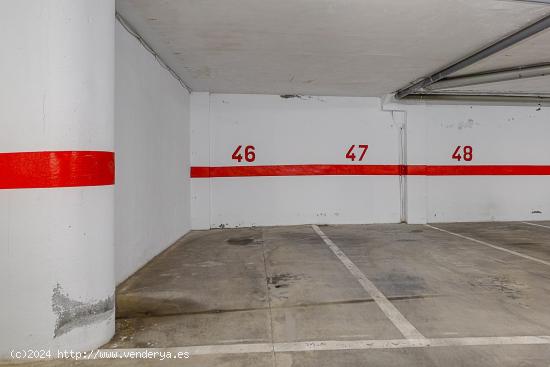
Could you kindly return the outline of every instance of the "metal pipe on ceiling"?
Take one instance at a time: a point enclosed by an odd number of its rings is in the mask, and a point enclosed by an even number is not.
[[[540,77],[550,75],[550,63],[544,63],[546,64],[530,65],[517,67],[481,73],[467,75],[451,78],[447,78],[426,86],[422,91],[434,91],[444,89],[457,88],[482,84],[515,80],[526,78]]]
[[[475,94],[411,94],[404,98],[403,101],[429,101],[447,103],[455,101],[456,102],[479,102],[483,103],[485,102],[489,103],[493,102],[498,103],[522,103],[546,105],[550,103],[550,96],[541,96],[527,95],[523,96],[517,95],[493,95],[489,94],[485,95]]]
[[[550,4],[550,0],[516,0],[514,1],[523,2],[535,3],[546,4]]]
[[[407,87],[398,90],[395,94],[396,99],[401,99],[417,91],[443,79],[448,76],[477,62],[482,60],[513,45],[538,33],[550,27],[550,16],[546,16],[538,21],[525,27],[518,31],[506,37],[459,61],[433,74],[418,81]]]

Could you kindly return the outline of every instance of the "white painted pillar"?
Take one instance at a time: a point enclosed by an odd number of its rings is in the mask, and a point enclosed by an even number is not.
[[[410,166],[423,166],[430,163],[427,161],[428,153],[430,150],[431,142],[427,140],[427,123],[422,112],[426,107],[423,105],[407,105],[407,164]],[[412,224],[423,224],[427,223],[427,215],[428,201],[427,190],[428,178],[424,175],[409,175],[407,178],[407,223]]]
[[[405,153],[401,158],[400,164],[405,164],[412,170],[418,171],[427,164],[427,152],[430,148],[430,143],[427,139],[427,123],[424,118],[422,111],[427,107],[423,104],[418,103],[416,104],[408,103],[402,104],[394,100],[392,96],[387,96],[382,102],[382,109],[386,111],[391,111],[395,122],[404,126],[405,130],[401,132],[403,134],[401,143]],[[405,201],[402,205],[402,216],[408,224],[423,224],[427,223],[427,209],[428,205],[427,188],[427,177],[424,175],[408,175],[403,179],[405,180],[401,194]]]
[[[210,119],[210,94],[203,92],[192,92],[190,100],[190,115],[191,137],[190,141],[191,151],[191,167],[211,167],[211,142]],[[211,229],[211,178],[191,178],[191,229]]]
[[[113,175],[114,33],[114,0],[1,0],[0,5],[0,42],[3,51],[0,60],[0,311],[0,358],[9,358],[11,350],[24,348],[80,351],[95,348],[108,341],[114,334]]]

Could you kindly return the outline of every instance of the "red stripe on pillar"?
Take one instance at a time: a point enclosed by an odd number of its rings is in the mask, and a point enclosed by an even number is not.
[[[45,152],[32,152],[0,153],[0,189],[44,188],[113,185],[115,181],[115,161],[113,152],[97,151],[49,151]]]
[[[208,167],[191,167],[190,172],[190,177],[195,178],[207,178],[211,177],[210,174],[210,168]]]
[[[191,178],[225,177],[247,177],[270,176],[289,176],[362,175],[396,175],[455,176],[463,176],[512,175],[550,175],[550,166],[518,165],[439,166],[419,165],[273,165],[269,166],[237,166],[215,167],[191,167]]]

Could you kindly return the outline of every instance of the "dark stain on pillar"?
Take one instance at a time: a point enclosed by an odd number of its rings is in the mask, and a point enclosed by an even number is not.
[[[71,299],[63,290],[59,282],[53,290],[52,299],[52,309],[57,317],[54,333],[55,338],[74,329],[80,327],[99,322],[107,319],[113,315],[114,307],[114,297],[110,296],[104,299],[91,303],[87,303]]]

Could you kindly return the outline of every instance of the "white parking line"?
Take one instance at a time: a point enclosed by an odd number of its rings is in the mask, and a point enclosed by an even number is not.
[[[356,266],[339,248],[336,244],[321,231],[317,225],[311,225],[315,232],[319,235],[332,251],[358,281],[366,292],[371,296],[381,310],[402,334],[406,339],[426,339],[397,309]]]
[[[346,350],[391,349],[438,347],[448,347],[455,346],[459,347],[474,346],[509,345],[550,345],[550,336],[506,336],[504,337],[475,337],[453,338],[407,339],[379,340],[358,340],[340,341],[336,340],[292,342],[284,343],[266,343],[244,344],[191,346],[187,347],[151,348],[102,349],[101,352],[117,352],[120,356],[124,353],[138,352],[146,350],[150,352],[170,352],[174,354],[186,352],[191,356],[217,354],[238,354],[271,353],[274,349],[276,353],[291,352],[329,351]]]
[[[479,240],[466,236],[456,233],[449,231],[427,224],[424,225],[428,227],[445,233],[446,233],[465,239],[496,249],[518,256],[527,259],[549,266],[550,266],[550,262],[543,260],[527,255],[511,250],[498,246],[494,245],[484,241]]]
[[[545,228],[550,229],[550,226],[543,225],[534,223],[526,222],[521,222],[521,223],[533,226],[541,227]]]
[[[414,339],[380,340],[363,340],[341,341],[325,341],[289,343],[276,343],[275,348],[276,352],[292,352],[315,351],[350,350],[375,349],[389,349],[412,348],[435,347],[462,346],[504,345],[521,344],[550,344],[550,337],[546,336],[518,336],[516,337],[477,337],[455,338]]]

